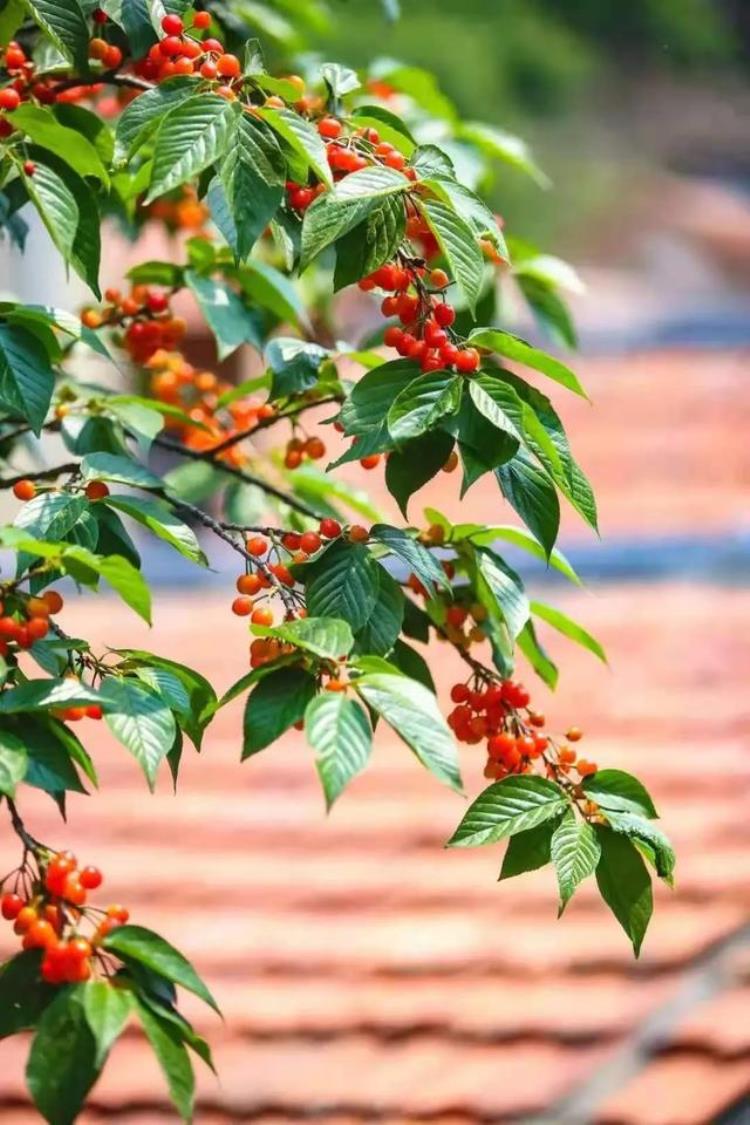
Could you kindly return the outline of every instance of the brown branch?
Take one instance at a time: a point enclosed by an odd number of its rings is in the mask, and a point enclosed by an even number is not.
[[[268,428],[277,422],[286,419],[294,419],[308,410],[321,406],[340,403],[342,399],[338,396],[331,395],[321,399],[304,403],[295,410],[288,410],[260,420],[250,428],[236,433],[228,437],[210,450],[210,456],[216,456],[242,441],[252,437],[258,432]]]
[[[8,478],[0,478],[0,490],[11,488],[16,484],[24,480],[45,480],[54,479],[61,475],[68,473],[75,473],[79,471],[79,464],[76,462],[70,462],[61,465],[46,469],[22,473],[14,477]]]
[[[6,795],[6,800],[10,815],[11,823],[13,829],[23,844],[25,849],[36,854],[39,850],[46,850],[44,845],[28,832],[12,798]]]

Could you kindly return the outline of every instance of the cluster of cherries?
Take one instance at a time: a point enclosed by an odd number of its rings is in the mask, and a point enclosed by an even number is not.
[[[150,218],[163,223],[171,232],[182,231],[199,232],[205,236],[204,229],[210,217],[209,207],[199,199],[195,188],[189,185],[183,185],[170,195],[159,197],[143,209],[143,213]],[[101,113],[101,102],[97,107]]]
[[[273,625],[276,616],[269,600],[279,586],[292,590],[297,583],[289,566],[305,563],[322,548],[323,544],[344,535],[351,542],[367,542],[369,531],[360,525],[351,525],[344,531],[340,523],[331,517],[320,520],[318,531],[296,532],[283,532],[271,542],[263,535],[254,535],[246,540],[245,551],[255,565],[236,580],[237,596],[232,603],[232,612],[238,617],[249,617],[251,624],[266,627]],[[255,638],[250,645],[250,661],[253,668],[266,664],[293,650],[293,646],[285,646],[274,638]],[[307,612],[302,605],[286,612],[286,619],[304,618]],[[271,554],[279,561],[271,561]],[[281,561],[282,553],[287,562]]]
[[[22,597],[18,595],[7,597],[0,604],[0,656],[7,657],[14,643],[20,651],[31,648],[34,643],[45,638],[50,630],[50,617],[60,612],[63,607],[63,598],[56,590],[49,590],[37,597],[32,596]]]
[[[178,346],[184,337],[187,327],[185,320],[172,314],[169,296],[161,290],[137,283],[126,296],[117,289],[109,288],[105,291],[106,304],[102,309],[86,308],[81,315],[82,324],[91,329],[97,329],[103,326],[123,326],[122,344],[136,363],[145,364],[158,349],[171,350]]]
[[[215,92],[222,96],[235,97],[231,83],[242,75],[241,61],[234,55],[226,52],[223,44],[216,38],[199,39],[188,33],[183,21],[177,14],[167,14],[162,18],[161,25],[164,37],[151,47],[147,55],[134,64],[135,73],[147,81],[161,82],[178,75],[199,75],[208,81],[218,83]],[[212,21],[209,12],[197,12],[193,15],[190,31],[201,33],[209,29]]]
[[[23,48],[16,40],[8,42],[1,61],[9,77],[9,82],[0,91],[0,111],[4,114],[13,113],[23,102],[32,98],[43,106],[58,103],[74,103],[101,93],[104,88],[103,83],[95,82],[84,85],[70,86],[58,75],[37,77],[35,62],[27,57]],[[115,45],[108,48],[106,65],[108,69],[118,66],[122,60],[122,53]],[[14,131],[12,120],[0,114],[0,139],[9,137]],[[33,174],[33,163],[30,167],[25,167],[26,174]]]
[[[450,697],[455,706],[446,719],[458,741],[473,745],[486,741],[487,761],[484,772],[486,778],[501,779],[512,774],[530,773],[539,759],[544,761],[548,776],[555,778],[560,773],[567,774],[574,768],[581,779],[596,772],[597,764],[577,757],[576,751],[569,745],[556,746],[549,737],[541,732],[546,720],[541,713],[530,709],[530,695],[523,685],[510,680],[487,682],[474,676],[470,682],[457,682],[452,687]],[[565,735],[568,744],[582,739],[582,730],[573,726]]]
[[[13,922],[14,932],[21,937],[23,950],[42,949],[41,976],[49,984],[78,983],[90,979],[97,947],[112,930],[128,921],[129,911],[120,905],[112,905],[103,910],[86,907],[88,892],[98,889],[104,880],[98,868],[89,865],[79,869],[75,858],[69,851],[51,854],[48,859],[37,856],[38,872],[24,866],[15,875],[15,890],[3,893],[0,899],[0,912],[5,919]],[[88,923],[87,936],[81,932],[82,919]]]

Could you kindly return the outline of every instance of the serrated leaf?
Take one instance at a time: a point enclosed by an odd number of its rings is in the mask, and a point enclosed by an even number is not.
[[[614,830],[630,838],[655,869],[658,876],[666,881],[669,885],[673,885],[673,877],[676,861],[674,850],[666,835],[650,821],[631,813],[623,813],[606,810],[605,814],[610,825]]]
[[[364,545],[338,541],[330,546],[316,563],[315,570],[306,587],[306,605],[311,616],[338,618],[348,623],[354,633],[362,628],[370,617],[377,600],[379,587],[378,583],[377,564]]]
[[[504,857],[499,880],[500,881],[539,869],[549,863],[551,858],[551,841],[557,821],[550,819],[534,827],[510,836]]]
[[[148,529],[159,538],[168,543],[190,561],[202,566],[207,566],[207,560],[194,533],[190,527],[176,517],[168,505],[152,500],[133,497],[110,496],[101,501],[108,506],[122,512]]]
[[[366,675],[357,680],[356,689],[368,705],[381,715],[411,749],[426,768],[442,781],[458,791],[462,788],[456,745],[437,705],[436,697],[421,684],[404,676],[376,673]]]
[[[639,780],[628,772],[617,769],[603,769],[583,780],[581,784],[587,796],[601,806],[606,812],[610,811],[632,813],[650,818],[657,818],[658,814],[647,790]]]
[[[530,619],[516,639],[516,644],[519,650],[526,658],[530,665],[548,687],[552,690],[556,688],[559,676],[559,670],[539,641],[532,621]]]
[[[519,775],[506,778],[489,786],[471,805],[447,846],[460,847],[472,847],[493,843],[522,831],[531,829],[563,812],[569,803],[565,793],[553,782],[537,776]]]
[[[600,643],[586,630],[570,617],[554,607],[537,601],[532,601],[530,607],[533,614],[550,625],[562,634],[585,648],[606,664],[607,660],[605,651]]]
[[[406,220],[403,202],[399,196],[388,196],[372,209],[365,219],[336,241],[336,263],[334,277],[334,290],[337,291],[372,273],[394,257],[403,240]]]
[[[353,388],[349,398],[342,407],[341,420],[348,435],[363,435],[369,431],[382,429],[385,418],[395,397],[419,374],[419,367],[413,360],[399,359],[382,365],[366,373]]]
[[[401,529],[384,524],[374,524],[370,530],[370,539],[380,543],[387,547],[391,553],[403,561],[431,593],[436,586],[445,588],[449,586],[444,570],[432,553],[414,536]]]
[[[315,693],[315,679],[307,672],[297,667],[283,667],[269,673],[253,690],[248,698],[245,709],[243,723],[244,734],[242,760],[264,749],[304,717],[306,706]]]
[[[484,261],[473,230],[447,203],[434,199],[421,200],[419,206],[446,259],[449,268],[471,311],[474,311],[480,293],[484,271]]]
[[[353,644],[352,630],[346,621],[329,617],[307,617],[293,620],[282,625],[264,630],[262,635],[272,636],[326,659],[336,660],[350,652]]]
[[[405,599],[400,586],[382,566],[377,564],[374,571],[378,587],[376,600],[367,621],[355,634],[355,644],[358,652],[382,655],[389,653],[399,636],[402,628]]]
[[[99,479],[145,489],[161,489],[163,485],[162,479],[135,460],[125,456],[106,453],[90,453],[81,459],[80,472],[85,480]]]
[[[57,990],[43,983],[40,978],[41,950],[29,950],[17,954],[3,964],[0,970],[0,1039],[34,1027],[46,1007],[56,995]]]
[[[468,538],[478,546],[494,546],[498,540],[503,540],[543,561],[563,575],[576,585],[582,585],[581,580],[565,555],[557,549],[553,549],[549,555],[537,539],[525,528],[508,525],[456,525],[452,530],[453,538]],[[474,528],[463,534],[463,527]]]
[[[63,178],[44,163],[36,163],[34,175],[24,177],[29,196],[34,204],[54,244],[67,261],[71,256],[79,221],[79,210],[74,194]]]
[[[580,883],[595,871],[600,858],[601,850],[598,838],[593,828],[587,821],[577,818],[571,809],[564,817],[561,823],[555,831],[551,841],[551,857],[556,871],[560,893],[560,914],[562,912]]]
[[[495,470],[496,479],[504,497],[542,545],[546,554],[551,554],[556,540],[560,522],[560,505],[554,483],[544,470],[536,464],[527,450],[521,448],[513,458]]]
[[[486,588],[486,592],[495,604],[499,613],[505,622],[513,638],[519,635],[529,618],[530,607],[520,579],[500,558],[485,548],[477,548],[475,552],[477,570]],[[481,600],[487,605],[486,594]]]
[[[506,358],[516,361],[534,369],[580,396],[587,398],[586,393],[574,372],[558,359],[530,345],[518,337],[498,329],[478,328],[470,334],[469,341],[473,346],[487,348]]]
[[[0,694],[0,714],[11,714],[42,709],[60,708],[101,704],[102,698],[99,692],[73,677],[29,680]]]
[[[303,117],[290,109],[260,109],[259,115],[292,149],[313,171],[320,180],[330,186],[333,182],[323,141],[315,128]]]
[[[318,382],[321,364],[330,354],[329,350],[317,344],[292,337],[279,336],[269,340],[265,350],[264,357],[272,372],[271,395],[273,399],[301,392],[310,389]]]
[[[49,109],[27,102],[18,107],[13,116],[14,127],[25,133],[33,143],[53,153],[64,161],[80,176],[93,176],[106,185],[109,179],[107,172],[95,147],[82,133],[59,122]]]
[[[316,767],[323,787],[327,808],[331,808],[334,802],[351,779],[366,765],[371,749],[372,734],[367,716],[361,705],[343,693],[324,692],[311,700],[305,711],[305,732],[309,742],[317,754]]]
[[[545,188],[550,186],[549,179],[534,162],[527,144],[518,136],[483,123],[467,122],[460,125],[459,136],[477,147],[485,154],[527,174],[540,186]]]
[[[171,711],[161,698],[136,680],[113,677],[108,677],[103,681],[101,693],[105,704],[105,720],[112,733],[134,757],[141,766],[151,789],[153,790],[159,765],[171,749],[176,734],[176,723]]]
[[[241,262],[246,259],[256,241],[277,211],[283,198],[286,162],[273,132],[267,124],[251,115],[241,113],[232,137],[232,144],[220,166],[219,173],[236,232],[236,256]]]
[[[601,849],[601,854],[596,871],[596,877],[601,895],[618,920],[633,944],[634,954],[638,957],[653,909],[653,897],[650,877],[639,852],[627,838],[603,826],[596,826],[596,832]]]
[[[370,167],[350,174],[338,183],[334,190],[318,197],[305,213],[302,231],[301,254],[301,267],[304,268],[327,247],[366,220],[373,210],[381,205],[384,199],[390,196],[404,194],[408,187],[408,181],[399,173],[384,167]]]
[[[409,498],[437,474],[445,463],[453,448],[454,440],[448,433],[434,431],[407,443],[400,449],[390,454],[386,463],[385,480],[388,490],[396,500],[402,513],[406,517]]]
[[[50,365],[45,349],[33,334],[24,328],[7,324],[0,324],[0,403],[5,411],[14,416],[19,416],[30,424],[34,433],[39,436],[49,407],[54,386],[54,373]]]
[[[128,964],[134,962],[145,967],[174,984],[191,992],[219,1013],[218,1007],[213,997],[188,960],[175,948],[153,931],[140,926],[129,924],[120,927],[108,934],[102,942],[104,948],[114,953]]]
[[[388,430],[393,440],[400,443],[420,436],[446,415],[455,413],[459,407],[463,383],[461,378],[448,371],[439,370],[426,373],[413,380],[397,395],[388,412],[387,419]]]
[[[218,96],[206,93],[191,98],[169,111],[160,126],[154,144],[153,166],[146,204],[197,175],[223,155],[228,145],[235,116],[231,102]]]
[[[168,80],[141,94],[127,106],[117,120],[115,139],[115,150],[114,159],[116,164],[122,164],[142,146],[157,130],[167,112],[175,108],[193,97],[200,80],[193,76],[178,76]]]
[[[74,62],[85,72],[87,68],[88,43],[90,37],[86,20],[82,9],[77,0],[24,0],[30,15],[64,56]]]
[[[149,624],[151,623],[151,594],[147,583],[140,571],[127,558],[116,555],[104,556],[95,555],[82,547],[72,546],[65,549],[62,559],[63,568],[76,580],[88,585],[95,585],[90,576],[100,576],[119,594],[123,601]]]
[[[190,718],[184,718],[182,724],[184,729],[198,749],[200,748],[203,730],[208,721],[207,717],[217,702],[216,694],[212,686],[206,678],[194,669],[182,664],[143,650],[122,649],[118,651],[119,655],[145,664],[156,669],[162,669],[169,673],[182,683],[189,696],[190,702]]]
[[[513,438],[520,443],[522,437],[511,416],[521,404],[513,389],[506,384],[486,376],[481,373],[469,381],[469,390],[474,404],[481,414],[497,429]]]

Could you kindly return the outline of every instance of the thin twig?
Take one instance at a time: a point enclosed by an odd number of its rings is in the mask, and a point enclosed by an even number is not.
[[[10,814],[11,822],[13,829],[21,840],[27,850],[36,854],[39,850],[46,850],[44,845],[28,832],[20,815],[13,799],[6,795],[6,800]]]
[[[73,474],[79,471],[80,467],[77,462],[70,462],[61,465],[46,469],[41,470],[24,472],[14,477],[0,479],[0,490],[11,488],[16,484],[25,480],[46,480],[53,479],[66,473]]]

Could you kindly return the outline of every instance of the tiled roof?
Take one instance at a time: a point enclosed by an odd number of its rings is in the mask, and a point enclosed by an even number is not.
[[[110,898],[130,905],[134,919],[162,932],[196,962],[226,1014],[225,1024],[187,997],[184,1008],[214,1044],[219,1076],[200,1074],[199,1125],[231,1121],[268,1125],[316,1120],[331,1125],[428,1121],[440,1125],[529,1120],[617,1125],[698,1125],[715,1121],[750,1092],[750,955],[745,941],[750,913],[749,588],[664,584],[555,592],[555,601],[598,634],[610,653],[611,672],[563,640],[550,642],[564,660],[560,690],[544,705],[553,728],[578,722],[587,729],[586,755],[643,775],[679,852],[676,891],[656,891],[656,911],[640,963],[633,963],[626,939],[589,884],[583,886],[561,921],[555,919],[555,888],[549,871],[497,885],[501,849],[442,850],[465,805],[426,774],[405,748],[380,731],[372,765],[326,818],[308,750],[298,734],[240,766],[238,703],[220,713],[201,756],[186,752],[180,791],[174,798],[166,776],[149,797],[135,764],[93,723],[85,733],[102,771],[102,791],[91,799],[71,798],[69,825],[61,826],[49,801],[24,794],[24,810],[36,834],[73,847],[82,859],[102,865]],[[654,495],[643,490],[638,458],[623,446],[625,427],[655,413],[670,421],[644,380],[649,368],[672,390],[679,379],[709,426],[731,388],[739,395],[736,426],[750,398],[739,357],[706,356],[696,360],[657,358],[600,365],[592,377],[604,407],[572,426],[603,500],[604,524],[639,530],[671,491],[675,526],[690,529],[689,487],[711,448],[707,472],[719,496],[742,483],[726,469],[746,462],[748,447],[720,424],[710,439],[656,457],[657,439],[641,441],[641,455],[656,458]],[[194,662],[222,689],[246,667],[244,627],[227,612],[231,592],[193,596],[187,588],[159,602],[153,635],[112,602],[87,598],[67,609],[65,627]],[[119,1043],[81,1121],[148,1125],[173,1120],[156,1067],[134,1030]],[[3,1125],[26,1125],[37,1118],[25,1107],[22,1071],[27,1043],[10,1039],[0,1049],[0,1112]],[[479,753],[463,748],[467,791],[473,795],[482,783]],[[435,664],[443,691],[456,670],[442,648]],[[12,842],[2,834],[0,868],[12,865]],[[611,440],[588,437],[604,414]],[[610,409],[609,390],[622,401],[619,414]],[[620,451],[635,475],[620,471]],[[490,501],[477,490],[475,511]],[[727,500],[727,520],[740,511]]]

